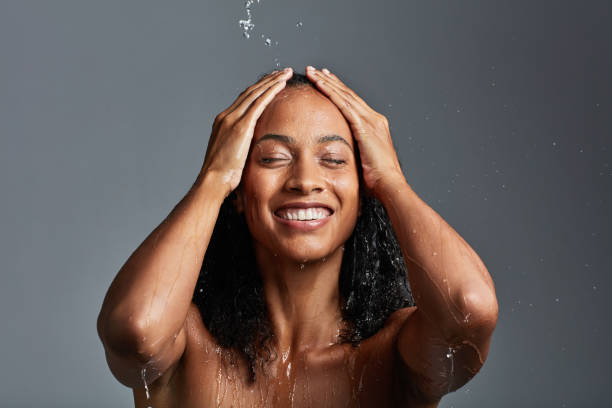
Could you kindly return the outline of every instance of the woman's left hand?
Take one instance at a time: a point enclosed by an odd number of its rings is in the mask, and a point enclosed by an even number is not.
[[[384,189],[389,186],[389,182],[405,181],[391,138],[388,121],[386,117],[370,108],[356,93],[349,88],[335,75],[325,69],[321,71],[309,66],[306,70],[306,75],[317,87],[325,95],[337,106],[349,123],[353,136],[358,144],[365,185],[370,190],[380,199],[382,195],[388,193]]]

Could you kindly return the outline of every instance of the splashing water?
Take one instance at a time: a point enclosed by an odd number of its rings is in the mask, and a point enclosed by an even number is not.
[[[239,24],[243,31],[243,36],[248,39],[250,36],[250,31],[252,31],[255,26],[253,22],[251,10],[252,5],[256,1],[259,5],[259,0],[246,0],[245,4],[245,8],[247,16],[247,20],[239,20]]]
[[[149,401],[150,397],[149,389],[147,384],[146,381],[146,368],[142,368],[141,372],[141,376],[144,386],[146,394],[147,401]],[[152,408],[152,405],[149,405],[147,402],[147,407],[150,408]]]

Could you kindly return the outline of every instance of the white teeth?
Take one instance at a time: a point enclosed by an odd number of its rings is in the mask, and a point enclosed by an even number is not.
[[[278,211],[277,215],[283,219],[304,221],[309,220],[314,220],[324,218],[330,215],[330,211],[326,208],[317,208],[299,209],[285,209]]]

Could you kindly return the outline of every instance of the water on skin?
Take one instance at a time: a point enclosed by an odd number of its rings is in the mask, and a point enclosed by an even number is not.
[[[449,346],[446,356],[447,359],[450,359],[451,366],[450,367],[450,372],[448,378],[448,392],[450,392],[452,383],[452,379],[454,375],[454,354],[456,350]]]
[[[150,397],[149,389],[147,384],[146,381],[146,367],[141,370],[141,376],[144,386],[146,394],[147,402],[149,401]],[[147,403],[147,407],[150,408],[152,408],[152,406]]]

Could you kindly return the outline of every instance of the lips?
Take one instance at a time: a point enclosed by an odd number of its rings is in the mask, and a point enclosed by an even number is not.
[[[312,202],[296,202],[292,203],[288,203],[280,207],[274,212],[277,217],[287,220],[305,221],[322,219],[328,217],[333,214],[333,210],[328,206],[322,203]]]
[[[312,202],[308,203],[302,202],[295,202],[286,204],[278,208],[274,213],[275,217],[280,223],[285,225],[290,228],[305,231],[311,231],[320,227],[327,223],[334,211],[330,207],[325,204]]]
[[[303,221],[312,220],[316,220],[324,218],[330,216],[331,212],[328,208],[324,207],[312,207],[308,208],[286,208],[279,210],[277,210],[276,215],[283,219]]]

